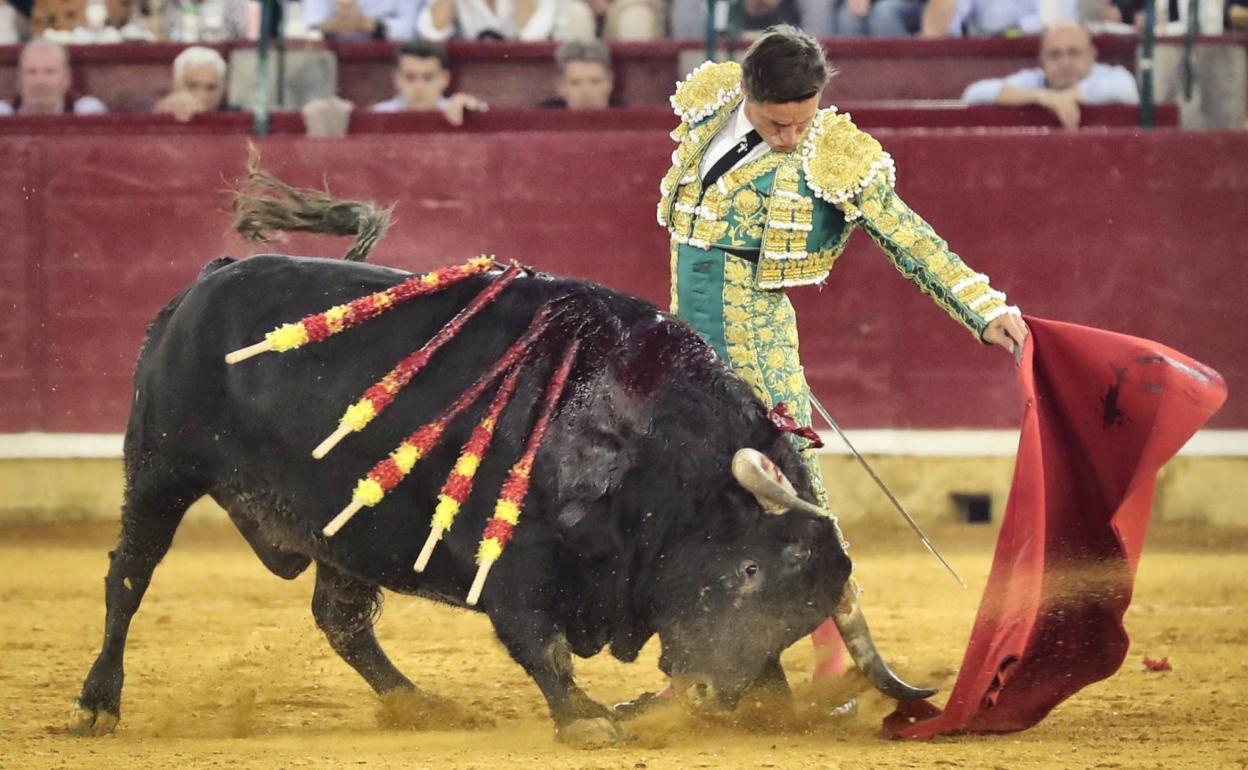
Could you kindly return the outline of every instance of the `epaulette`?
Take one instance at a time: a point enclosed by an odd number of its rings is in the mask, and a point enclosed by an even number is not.
[[[675,112],[685,124],[695,124],[711,115],[717,110],[728,104],[741,94],[742,67],[736,62],[717,63],[708,61],[691,72],[683,81],[679,82],[670,102]]]
[[[873,137],[857,128],[846,114],[838,114],[834,107],[820,111],[802,146],[803,167],[808,185],[822,200],[839,206],[850,201],[882,174],[890,188],[895,184],[895,172],[892,158]]]

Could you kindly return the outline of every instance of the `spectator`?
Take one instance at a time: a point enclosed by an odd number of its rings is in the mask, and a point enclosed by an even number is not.
[[[1226,28],[1230,30],[1239,31],[1248,31],[1248,0],[1228,0],[1226,11]]]
[[[554,25],[558,0],[429,0],[418,16],[417,32],[421,38],[437,41],[445,41],[453,37],[468,40],[516,40],[530,42],[550,40]]]
[[[1074,20],[1078,18],[1077,0],[1059,0],[1051,7],[1045,2],[1046,13],[1042,13],[1041,0],[928,0],[922,19],[922,35],[931,37],[962,36],[1034,35],[1040,33],[1046,25],[1065,20]]]
[[[19,8],[17,4],[4,0],[0,0],[0,45],[10,45],[15,44],[25,37],[29,27],[29,18],[30,6],[28,2],[24,8]]]
[[[452,126],[463,125],[465,111],[483,111],[487,109],[485,102],[470,94],[460,93],[449,96],[445,95],[450,83],[447,52],[441,44],[425,41],[412,41],[402,45],[398,50],[393,78],[396,97],[375,104],[369,109],[377,112],[440,111]]]
[[[836,34],[834,18],[835,0],[744,0],[744,19],[743,28],[747,31],[761,31],[780,24],[788,24],[799,27],[815,37],[828,37]],[[672,37],[682,39],[701,39],[705,37],[708,7],[706,0],[672,0]]]
[[[1066,128],[1076,128],[1080,121],[1080,104],[1138,103],[1139,98],[1134,76],[1123,67],[1096,63],[1096,50],[1086,30],[1075,22],[1061,22],[1050,27],[1042,38],[1039,58],[1041,67],[1021,71],[1002,79],[981,80],[968,86],[962,97],[968,104],[1039,105],[1051,110]]]
[[[664,4],[661,0],[567,0],[557,22],[555,37],[562,41],[591,40],[600,36],[604,39],[625,42],[649,41],[662,37]]]
[[[343,40],[382,39],[396,41],[407,41],[416,38],[417,0],[304,0],[302,7],[303,23],[310,29],[316,29],[322,32],[326,38]]]
[[[610,97],[614,84],[609,49],[602,40],[570,41],[561,45],[555,54],[559,72],[555,87],[559,97],[544,101],[538,106],[551,108],[584,109],[602,109],[621,105]]]
[[[0,101],[0,115],[100,114],[107,112],[106,106],[94,97],[75,94],[71,90],[72,79],[67,50],[59,44],[44,40],[36,40],[24,45],[19,57],[17,78],[18,94],[11,102]]]
[[[229,111],[225,104],[227,64],[216,50],[200,46],[191,46],[182,51],[173,61],[173,91],[156,104],[154,111],[159,114],[171,114],[178,122],[189,122],[194,115],[205,112]]]
[[[219,42],[246,39],[247,0],[148,0],[146,4],[148,10],[147,25],[157,40],[171,40],[189,43],[196,42]]]
[[[49,31],[72,32],[77,28],[102,27],[119,28],[129,20],[132,0],[103,0],[95,6],[101,11],[100,17],[91,18],[98,11],[88,9],[93,4],[85,0],[33,0],[30,13],[32,35],[37,39]]]
[[[904,37],[913,35],[919,31],[924,7],[924,0],[841,0],[836,15],[836,35],[846,37]]]

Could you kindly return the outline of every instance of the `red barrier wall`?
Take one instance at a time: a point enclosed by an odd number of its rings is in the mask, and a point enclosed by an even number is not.
[[[974,265],[1032,314],[1128,332],[1161,340],[1223,371],[1233,396],[1212,425],[1248,429],[1248,403],[1236,396],[1248,379],[1246,245],[1241,224],[1248,219],[1248,134],[1108,131],[1074,132],[986,130],[962,132],[882,131],[877,134],[897,160],[900,192]],[[227,185],[243,170],[247,140],[237,136],[8,136],[0,138],[0,227],[5,244],[0,263],[0,431],[118,431],[124,427],[134,357],[147,320],[213,256],[250,252],[231,231]],[[481,252],[523,260],[547,271],[583,276],[666,303],[666,239],[654,220],[657,185],[671,148],[662,130],[585,133],[375,135],[320,141],[281,136],[261,143],[267,167],[295,184],[316,185],[327,179],[336,194],[399,203],[396,223],[374,260],[413,269],[455,263]],[[846,425],[863,427],[1009,427],[1018,417],[1007,356],[979,346],[895,272],[860,232],[825,287],[793,291],[801,319],[805,362],[815,390]],[[302,237],[276,250],[331,256],[341,254],[347,242]]]
[[[185,135],[189,134],[238,135],[253,131],[254,116],[238,111],[197,114],[188,124],[175,121],[172,116],[116,113],[84,116],[9,116],[0,121],[0,135],[114,135],[122,133]],[[669,107],[635,107],[598,110],[563,110],[528,108],[494,108],[485,112],[470,112],[456,134],[493,134],[522,131],[593,132],[628,130],[672,130],[678,121]],[[920,102],[883,106],[878,103],[852,103],[839,105],[841,112],[851,115],[856,125],[864,129],[899,128],[1060,128],[1056,115],[1043,107],[970,106]],[[450,129],[446,119],[437,111],[387,113],[352,111],[349,120],[349,134],[439,133]],[[1132,128],[1139,125],[1139,107],[1132,105],[1098,105],[1080,107],[1080,128]],[[270,114],[270,133],[303,136],[307,128],[300,112],[277,112]],[[1177,127],[1180,119],[1177,104],[1156,104],[1155,126]]]

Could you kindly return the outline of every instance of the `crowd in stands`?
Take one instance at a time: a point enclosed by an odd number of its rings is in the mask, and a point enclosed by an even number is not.
[[[568,41],[572,40],[643,41],[664,37],[700,39],[706,34],[708,13],[720,28],[732,23],[748,32],[781,23],[796,24],[818,37],[858,37],[1035,35],[1057,20],[1077,20],[1094,25],[1099,30],[1133,30],[1143,23],[1146,2],[1156,3],[1158,29],[1164,32],[1184,31],[1190,2],[1183,0],[294,0],[292,0],[284,26],[288,37],[443,41],[460,40]],[[257,38],[260,25],[260,0],[0,0],[0,44],[45,36],[62,43],[111,42],[122,40],[162,40],[191,43]],[[1228,29],[1248,29],[1248,0],[1197,0],[1200,32],[1210,35]]]
[[[706,34],[708,13],[723,27],[726,17],[746,33],[778,23],[795,23],[822,37],[987,36],[1039,35],[1039,66],[1004,77],[970,84],[962,97],[967,104],[1038,105],[1052,111],[1064,126],[1079,125],[1079,105],[1138,102],[1135,78],[1128,70],[1098,63],[1089,30],[1134,30],[1142,22],[1145,0],[711,0],[461,0],[289,0],[285,30],[302,36],[338,40],[387,40],[399,42],[393,76],[394,97],[369,105],[330,106],[331,110],[367,109],[380,112],[439,111],[453,127],[464,123],[466,113],[488,110],[486,101],[469,93],[451,93],[451,69],[444,42],[454,40],[560,41],[552,67],[556,96],[534,106],[573,109],[614,108],[612,55],[606,41],[646,41],[667,34],[679,38],[698,38]],[[0,43],[28,39],[18,59],[17,93],[0,104],[0,114],[101,113],[108,108],[95,97],[73,93],[67,43],[120,40],[169,40],[189,43],[174,62],[169,93],[154,105],[154,111],[186,122],[198,113],[227,110],[227,62],[214,48],[193,44],[256,38],[261,21],[258,0],[0,0]],[[1198,0],[1201,25],[1248,30],[1248,0]],[[1159,27],[1186,22],[1188,0],[1155,0]]]

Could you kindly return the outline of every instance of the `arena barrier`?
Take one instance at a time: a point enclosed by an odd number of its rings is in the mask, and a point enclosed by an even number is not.
[[[1056,115],[1040,107],[967,106],[949,102],[863,103],[840,104],[840,111],[851,115],[856,124],[867,130],[919,128],[932,129],[965,128],[1060,128]],[[199,115],[188,124],[178,123],[172,117],[126,113],[66,117],[62,116],[9,117],[0,122],[0,135],[106,135],[126,133],[183,135],[192,134],[226,135],[251,133],[254,123],[251,114],[234,111]],[[503,107],[466,115],[465,123],[455,134],[492,134],[506,131],[609,132],[624,130],[670,131],[677,120],[668,106],[578,111]],[[348,134],[385,134],[444,133],[450,128],[438,112],[377,113],[358,109],[350,114]],[[1139,124],[1139,108],[1123,104],[1082,107],[1081,120],[1083,129],[1134,128]],[[270,115],[270,132],[274,135],[305,135],[307,126],[300,112],[280,111]],[[1157,127],[1178,127],[1180,111],[1176,104],[1156,105],[1155,120]]]
[[[1248,379],[1248,354],[1234,330],[1248,328],[1242,272],[1248,245],[1233,225],[1248,209],[1248,134],[1158,132],[877,132],[898,163],[898,190],[972,264],[1033,315],[1123,331],[1170,344],[1222,371],[1233,397],[1210,427],[1248,429],[1248,403],[1233,396]],[[244,170],[246,137],[115,134],[92,136],[1,136],[0,210],[9,247],[0,255],[0,302],[10,310],[0,323],[1,370],[0,433],[35,431],[114,433],[123,429],[135,352],[150,317],[214,256],[252,252],[230,229],[228,185]],[[372,259],[413,270],[452,264],[479,252],[517,259],[551,272],[581,276],[667,304],[667,239],[654,220],[657,180],[666,166],[669,142],[660,130],[637,131],[363,135],[340,141],[276,137],[261,143],[266,164],[282,177],[307,186],[328,182],[337,195],[398,203],[396,225]],[[814,390],[847,426],[862,428],[1012,428],[1017,416],[1006,357],[979,346],[903,279],[860,232],[825,287],[793,291],[803,331],[803,355]],[[337,257],[346,243],[309,237],[274,246],[279,251]]]
[[[1248,327],[1243,271],[1248,245],[1234,226],[1248,209],[1248,134],[1107,130],[1070,133],[1022,130],[876,132],[898,163],[898,190],[972,264],[1032,314],[1158,339],[1207,363],[1224,374],[1232,395],[1188,460],[1212,471],[1175,476],[1172,502],[1191,515],[1235,519],[1248,407],[1236,394],[1248,381],[1248,353],[1236,331]],[[0,227],[9,242],[0,256],[0,332],[0,442],[13,483],[45,472],[49,490],[66,490],[89,477],[51,466],[40,471],[16,458],[101,454],[100,447],[118,447],[131,397],[130,380],[139,343],[150,318],[215,256],[253,253],[231,230],[228,187],[245,168],[246,136],[115,133],[93,135],[0,135]],[[342,141],[278,136],[260,143],[266,166],[296,185],[328,183],[335,195],[398,203],[395,226],[372,260],[413,270],[453,264],[480,252],[515,258],[547,271],[587,278],[667,304],[667,246],[654,217],[658,181],[671,150],[663,130],[638,130],[588,132],[542,131],[358,135]],[[978,344],[896,273],[864,234],[858,233],[825,287],[795,290],[808,377],[821,399],[870,452],[896,455],[892,479],[910,479],[900,492],[931,500],[930,510],[947,510],[947,491],[961,485],[992,490],[1007,479],[1019,409],[1008,357]],[[879,500],[843,454],[826,456],[831,473],[844,474],[848,504],[871,510]],[[345,240],[297,236],[271,250],[336,258],[349,246]],[[84,487],[68,507],[94,510],[97,491]],[[85,441],[18,436],[30,433],[89,434]],[[114,448],[98,459],[121,484]],[[966,455],[989,456],[975,472],[968,476]],[[913,472],[911,456],[926,457],[921,480]],[[1169,498],[1163,473],[1158,506]],[[6,505],[25,504],[5,492]]]

